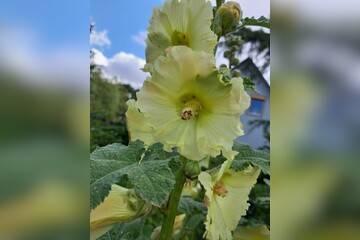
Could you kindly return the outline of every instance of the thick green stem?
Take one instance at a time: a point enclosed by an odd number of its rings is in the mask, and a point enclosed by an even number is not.
[[[176,182],[174,188],[170,194],[169,201],[167,206],[163,214],[164,214],[163,223],[161,228],[161,232],[158,240],[170,240],[172,239],[173,227],[175,220],[176,214],[177,216],[178,207],[182,191],[186,179],[185,174],[185,167],[187,162],[187,158],[181,158],[182,162],[182,166],[176,173]]]

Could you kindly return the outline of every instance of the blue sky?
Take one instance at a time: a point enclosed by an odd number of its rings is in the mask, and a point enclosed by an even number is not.
[[[44,49],[52,48],[61,45],[79,45],[88,48],[88,46],[84,45],[88,40],[89,13],[90,5],[89,0],[33,0],[29,1],[25,0],[1,0],[0,5],[0,24],[6,24],[11,26],[9,27],[20,27],[36,33],[42,47]]]
[[[149,25],[148,21],[151,16],[153,7],[162,5],[163,0],[95,0],[91,0],[90,16],[92,21],[96,23],[96,31],[101,31],[105,29],[108,31],[108,36],[111,42],[111,46],[106,46],[101,49],[105,56],[110,57],[121,51],[130,52],[141,58],[145,58],[145,47],[134,41],[131,36],[135,36],[141,31],[145,31]]]
[[[18,76],[34,83],[74,89],[88,93],[89,77],[89,21],[90,1],[88,0],[0,0],[0,68],[15,72]]]

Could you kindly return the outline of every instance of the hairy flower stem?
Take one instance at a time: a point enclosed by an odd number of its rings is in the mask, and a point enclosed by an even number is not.
[[[219,43],[219,39],[220,41],[221,36],[218,36],[217,39],[217,43],[214,49],[214,56],[216,57],[217,50]]]
[[[226,0],[216,0],[216,6],[214,10],[214,17],[215,19],[215,14],[217,10],[225,1]],[[217,43],[214,49],[214,56],[216,56],[218,46],[220,38],[222,37],[220,36],[218,36],[217,39]],[[213,20],[214,22],[214,19]]]
[[[176,172],[176,182],[172,191],[170,195],[167,207],[164,211],[163,216],[164,214],[163,223],[161,228],[161,232],[158,240],[170,240],[172,239],[173,227],[176,215],[177,215],[178,207],[183,187],[186,179],[185,174],[185,168],[187,163],[187,159],[183,157],[179,157],[182,163],[182,167]]]

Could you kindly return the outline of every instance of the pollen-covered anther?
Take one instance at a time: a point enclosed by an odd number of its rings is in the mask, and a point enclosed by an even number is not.
[[[192,99],[186,103],[184,108],[181,113],[181,119],[184,120],[190,120],[193,116],[197,116],[202,108],[201,104],[195,99]]]
[[[218,195],[218,196],[225,197],[227,195],[228,191],[225,187],[225,185],[220,181],[216,183],[213,188],[214,193]]]
[[[192,118],[193,114],[193,112],[191,108],[186,108],[182,111],[181,118],[184,120],[188,120]]]
[[[204,198],[204,204],[207,208],[208,207],[210,206],[210,202],[208,197],[206,195]]]

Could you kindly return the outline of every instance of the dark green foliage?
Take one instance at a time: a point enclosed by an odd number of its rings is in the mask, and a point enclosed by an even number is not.
[[[258,183],[254,187],[251,192],[249,196],[249,200],[250,206],[247,212],[246,216],[241,219],[241,225],[248,225],[253,226],[265,224],[270,228],[270,187],[266,184],[258,180]]]
[[[127,223],[122,223],[118,224],[112,229],[108,232],[99,238],[97,239],[100,240],[149,240],[152,232],[152,229],[148,230],[149,229],[144,227],[145,223],[144,219],[143,218],[139,218]]]
[[[142,142],[138,140],[126,146],[119,144],[112,144],[101,148],[97,148],[90,156],[90,204],[92,209],[102,202],[108,194],[112,184],[119,183],[123,176],[127,175],[136,193],[143,199],[158,207],[166,201],[173,187],[175,180],[173,173],[168,164],[172,158],[165,152],[161,154],[162,144],[156,144],[152,146],[146,151]]]
[[[254,166],[259,167],[262,171],[265,174],[269,175],[270,173],[270,158],[269,154],[263,151],[253,149],[252,147],[246,144],[241,143],[237,142],[234,142],[233,150],[237,151],[238,153],[235,157],[235,158],[231,166],[234,170],[238,171],[242,170],[248,166],[250,164]]]
[[[270,28],[270,20],[263,16],[259,17],[261,18],[256,19],[255,17],[250,17],[252,18],[246,17],[246,18],[241,20],[242,24],[242,26],[258,26],[268,28]]]
[[[130,85],[115,84],[111,83],[102,77],[100,71],[95,70],[91,72],[90,85],[90,132],[91,136],[90,147],[92,152],[97,146],[104,146],[108,144],[116,142],[124,144],[128,144],[129,139],[126,125],[125,114],[127,109],[126,102],[129,98],[135,98],[135,91]]]
[[[179,208],[179,214],[187,214],[183,222],[183,228],[181,232],[177,238],[178,240],[183,239],[202,239],[203,232],[205,231],[204,223],[207,210],[203,202],[196,201],[189,197],[184,197],[180,199]]]
[[[263,31],[263,29],[257,30],[253,30],[247,27],[242,27],[235,31],[226,35],[225,37],[225,41],[219,43],[219,46],[223,48],[224,53],[224,57],[229,60],[229,68],[231,69],[235,68],[240,64],[236,64],[237,62],[232,60],[238,55],[241,55],[243,52],[243,48],[244,44],[250,44],[249,55],[252,59],[254,59],[260,56],[264,60],[261,66],[259,66],[260,70],[263,71],[269,67],[270,61],[270,34]]]
[[[260,56],[263,60],[263,64],[259,66],[260,71],[263,71],[269,67],[270,63],[270,34],[263,31],[262,29],[254,31],[249,28],[242,28],[236,32],[232,33],[237,36],[240,36],[242,40],[249,44],[250,44],[249,54],[252,59],[254,59]],[[239,48],[238,53],[238,54],[242,54],[243,48]]]

